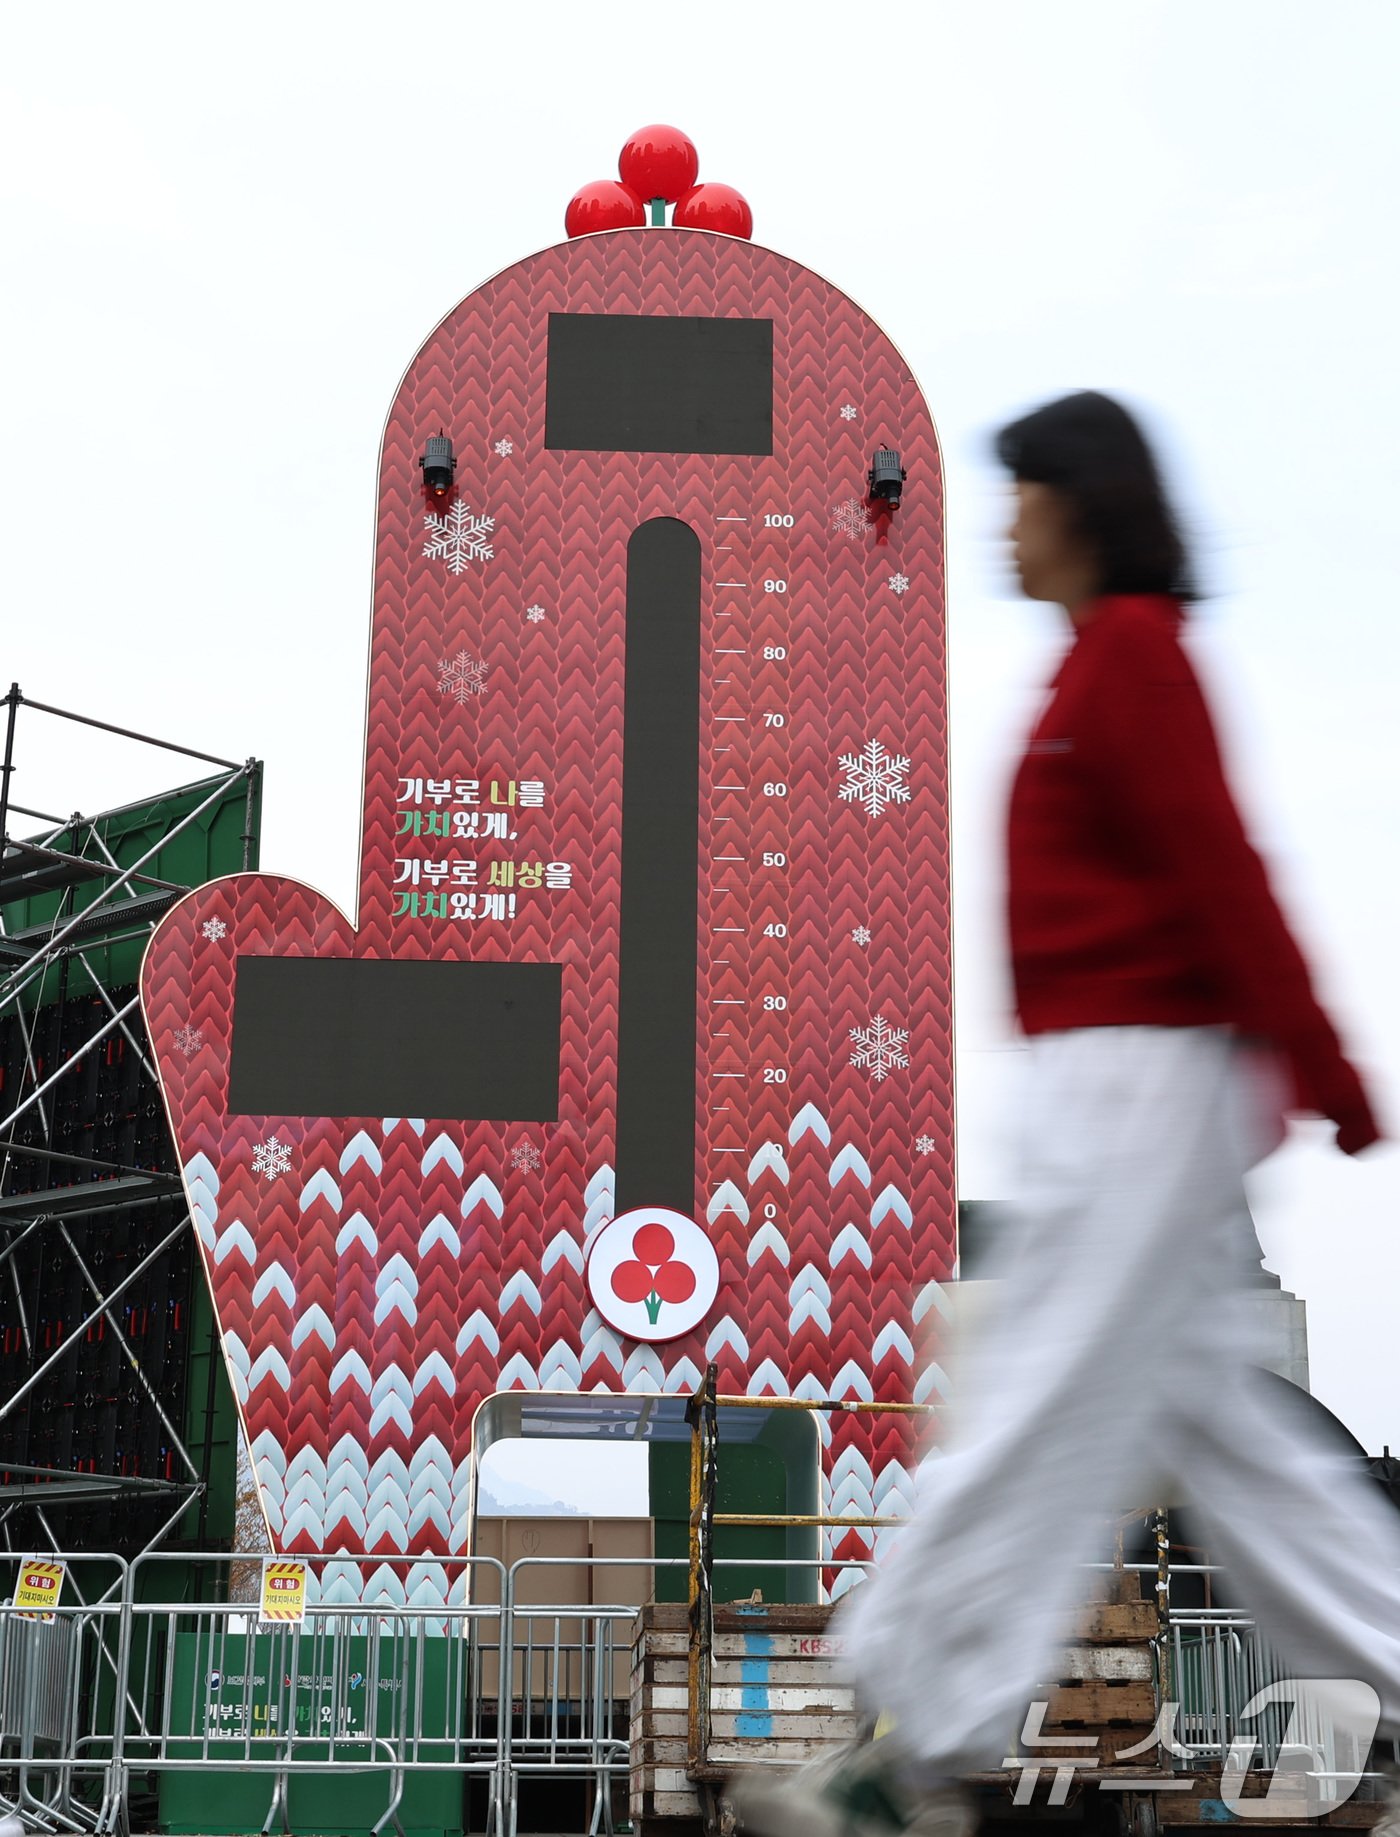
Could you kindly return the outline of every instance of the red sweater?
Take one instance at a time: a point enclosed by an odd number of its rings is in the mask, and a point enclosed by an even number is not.
[[[1199,684],[1179,642],[1182,608],[1164,596],[1110,596],[1089,607],[1055,679],[1014,781],[1008,822],[1010,946],[1018,1012],[1027,1033],[1110,1025],[1228,1025],[1275,1043],[1290,1063],[1299,1105],[1337,1120],[1340,1144],[1351,1152],[1377,1137],[1364,1092],[1312,990],[1306,964],[1286,925],[1226,784],[1216,737]]]

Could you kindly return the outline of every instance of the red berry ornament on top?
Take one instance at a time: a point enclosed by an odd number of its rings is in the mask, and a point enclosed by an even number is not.
[[[637,130],[626,142],[619,157],[619,176],[625,185],[644,199],[660,199],[672,204],[695,184],[699,167],[698,155],[692,140],[679,129],[663,124],[653,124]]]
[[[744,197],[734,188],[718,182],[706,182],[692,187],[677,201],[673,215],[673,224],[677,227],[708,230],[745,239],[752,239],[753,223],[752,211]]]
[[[587,234],[614,229],[640,227],[645,224],[646,214],[642,198],[623,184],[612,180],[597,180],[583,186],[570,201],[565,214],[566,235],[571,239]]]
[[[597,231],[644,226],[650,212],[650,227],[665,227],[667,206],[674,206],[673,227],[705,230],[751,240],[754,220],[748,203],[735,188],[715,182],[697,183],[699,163],[694,143],[679,129],[662,123],[639,128],[626,142],[619,157],[620,181],[599,180],[582,187],[570,202],[565,217],[566,232],[571,239]]]

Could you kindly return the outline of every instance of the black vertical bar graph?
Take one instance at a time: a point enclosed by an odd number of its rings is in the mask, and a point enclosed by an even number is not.
[[[659,517],[640,526],[629,540],[627,572],[619,969],[618,1071],[615,1204],[619,1212],[641,1205],[665,1205],[690,1216],[694,1206],[697,1066],[696,1002],[697,991],[700,627],[700,544],[693,530],[680,520]]]

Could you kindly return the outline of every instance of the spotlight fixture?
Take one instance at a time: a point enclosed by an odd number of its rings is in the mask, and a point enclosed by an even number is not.
[[[455,474],[455,458],[451,440],[440,431],[439,435],[427,437],[425,451],[420,460],[425,488],[438,497],[442,497],[451,489]]]
[[[868,476],[870,502],[884,506],[892,511],[900,507],[903,484],[908,474],[902,466],[898,452],[891,449],[876,449]]]

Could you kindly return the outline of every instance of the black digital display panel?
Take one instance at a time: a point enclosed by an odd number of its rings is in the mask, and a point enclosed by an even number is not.
[[[616,1201],[619,1212],[641,1204],[667,1205],[688,1215],[695,1204],[695,1140],[697,1088],[696,932],[698,900],[699,722],[701,548],[693,529],[676,519],[657,518],[638,527],[628,543],[627,572],[619,981]]]
[[[556,964],[454,962],[241,956],[237,964],[228,1109],[231,1114],[490,1120],[551,1121],[558,1117],[562,969]]]
[[[770,320],[684,316],[550,313],[548,332],[545,444],[547,448],[730,455],[769,455],[773,449],[773,326]]]

